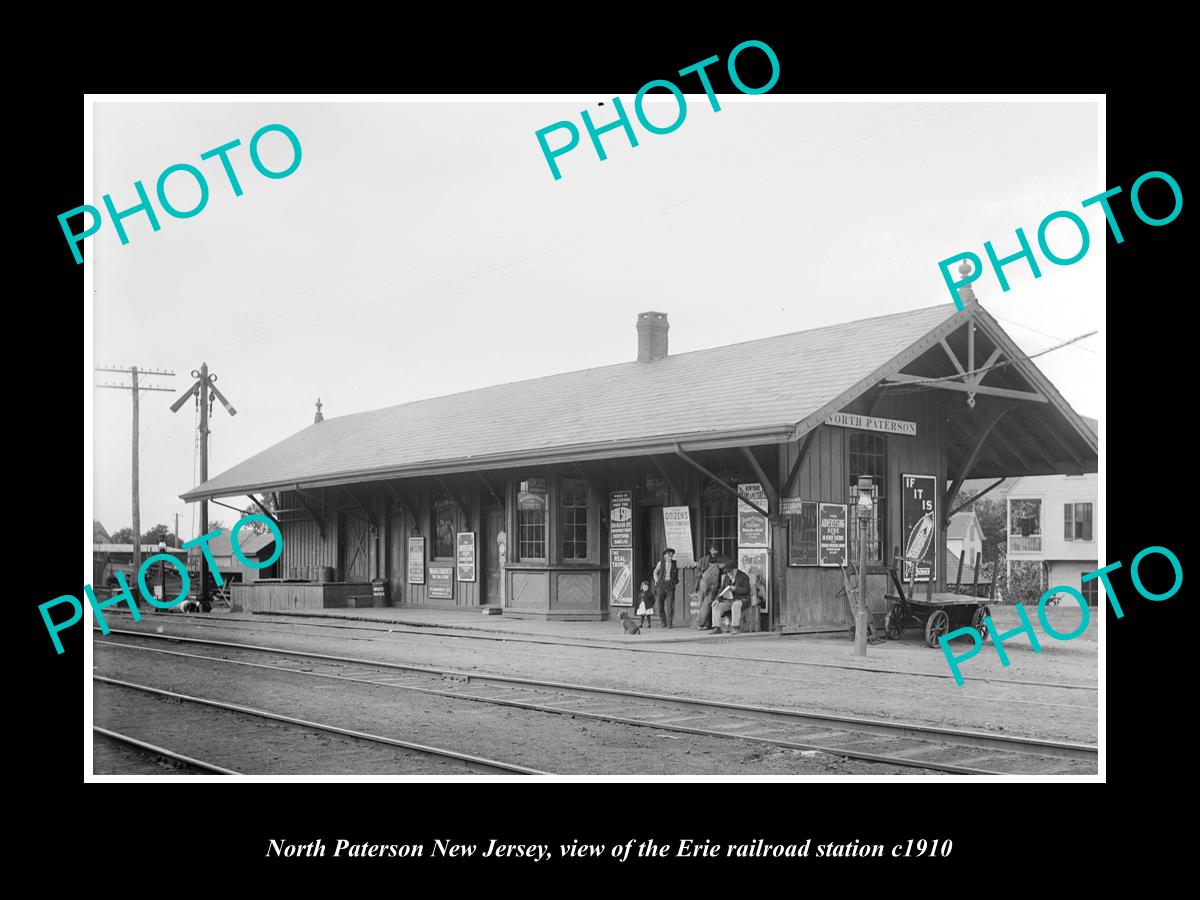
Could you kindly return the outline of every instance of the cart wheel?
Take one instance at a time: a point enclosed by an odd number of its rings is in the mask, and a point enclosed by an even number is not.
[[[986,642],[988,635],[988,630],[984,618],[990,616],[990,609],[985,604],[976,609],[972,619],[972,627],[976,629],[979,633],[981,638],[981,642]]]
[[[894,604],[890,610],[885,620],[885,636],[890,640],[897,640],[902,636],[904,612],[900,604]]]
[[[948,632],[949,628],[949,618],[947,614],[944,610],[937,610],[932,613],[927,621],[925,631],[925,637],[928,645],[932,648],[937,648],[939,645],[938,638]]]

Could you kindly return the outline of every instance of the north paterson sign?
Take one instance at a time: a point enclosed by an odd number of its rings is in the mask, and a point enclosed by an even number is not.
[[[909,421],[867,416],[849,413],[839,412],[831,415],[825,420],[825,424],[841,427],[915,436],[917,432],[917,426],[915,422]]]

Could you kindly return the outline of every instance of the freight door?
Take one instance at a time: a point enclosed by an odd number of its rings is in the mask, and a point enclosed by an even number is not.
[[[340,517],[339,537],[340,563],[339,567],[340,579],[344,582],[366,582],[371,580],[370,563],[371,525],[364,520],[355,516],[343,513]]]

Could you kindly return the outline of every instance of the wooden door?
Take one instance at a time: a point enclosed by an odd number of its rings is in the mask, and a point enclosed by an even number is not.
[[[504,529],[504,511],[501,506],[487,507],[482,511],[481,522],[480,545],[477,551],[482,555],[481,565],[483,573],[480,601],[480,605],[501,605],[501,580],[503,576],[497,538]]]
[[[346,582],[366,582],[371,580],[370,561],[371,525],[359,517],[342,513],[339,530],[340,542],[340,580]]]

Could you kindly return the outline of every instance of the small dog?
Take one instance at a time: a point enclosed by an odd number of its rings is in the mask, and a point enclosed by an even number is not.
[[[627,612],[623,611],[619,615],[625,634],[637,635],[641,633],[641,627],[631,618]]]

